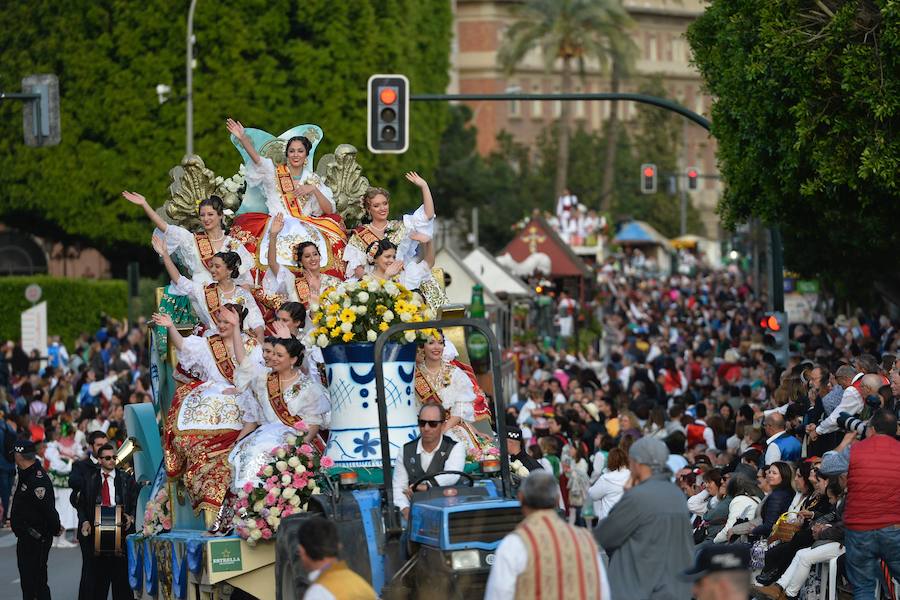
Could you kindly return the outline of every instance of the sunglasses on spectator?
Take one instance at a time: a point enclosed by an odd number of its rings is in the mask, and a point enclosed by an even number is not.
[[[427,426],[434,428],[440,427],[443,421],[437,420],[427,420],[419,419],[418,424],[420,428]]]
[[[101,455],[100,460],[114,460],[115,458],[115,456],[102,456]]]

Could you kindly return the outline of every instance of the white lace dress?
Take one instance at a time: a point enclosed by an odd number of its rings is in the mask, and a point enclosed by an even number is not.
[[[158,236],[166,242],[168,253],[190,271],[192,279],[206,285],[213,281],[201,257],[194,234],[186,229],[179,226],[169,224],[165,232],[158,229],[154,230],[153,235]],[[255,264],[255,260],[252,254],[236,239],[226,234],[221,243],[221,251],[234,251],[239,255],[241,262],[239,269],[239,276],[235,281],[238,285],[246,283],[252,285],[252,280],[249,272]]]
[[[249,390],[242,390],[234,383],[228,381],[218,368],[207,338],[192,335],[183,339],[183,347],[178,353],[178,360],[180,368],[203,382],[192,390],[183,400],[177,416],[177,425],[179,431],[214,431],[224,429],[241,430],[244,422],[242,407],[249,405],[251,393]],[[263,360],[261,346],[247,336],[243,336],[246,355],[245,362],[263,368]]]
[[[409,238],[410,233],[419,232],[433,238],[435,217],[430,219],[426,218],[424,204],[411,214],[404,215],[402,221],[392,220],[388,222],[385,232],[387,237],[398,246],[396,257],[406,264],[414,261],[418,248],[418,242]],[[343,259],[347,264],[345,273],[349,276],[355,272],[357,266],[363,266],[367,272],[371,271],[366,254],[367,249],[359,236],[353,233],[344,250]]]
[[[443,408],[448,411],[451,417],[459,417],[464,424],[458,425],[449,430],[445,433],[457,442],[465,445],[467,449],[467,454],[477,446],[473,436],[474,429],[469,425],[475,421],[474,402],[476,398],[475,390],[471,380],[464,371],[448,362],[443,362],[439,373],[433,374],[423,367],[422,363],[417,363],[416,367],[417,371],[421,372],[441,399]],[[421,408],[421,398],[417,397],[417,408]]]
[[[204,335],[208,336],[219,333],[218,329],[210,313],[205,294],[207,283],[181,276],[177,282],[173,283],[170,287],[173,294],[188,296],[195,313],[200,321],[206,328]],[[236,284],[234,292],[227,296],[217,288],[221,305],[232,303],[238,303],[248,310],[243,326],[244,331],[250,331],[264,326],[264,320],[257,304],[251,293]]]
[[[243,422],[260,424],[258,428],[237,443],[229,455],[229,462],[233,468],[232,486],[235,493],[248,482],[255,483],[259,469],[272,460],[271,450],[286,443],[287,435],[297,435],[297,431],[285,423],[276,411],[269,397],[267,386],[270,369],[245,361],[237,369],[235,376],[236,384],[250,393],[242,395]],[[291,416],[301,418],[308,426],[325,424],[325,415],[330,409],[320,383],[301,373],[299,379],[283,392],[284,405]]]
[[[61,485],[57,486],[57,482],[67,482],[72,466],[72,458],[64,457],[60,450],[58,442],[52,441],[47,444],[44,454],[44,458],[49,464],[51,478],[54,480],[54,490],[55,506],[60,518],[61,525],[65,529],[76,529],[78,525],[78,517],[76,509],[72,506],[69,500],[72,491],[71,487]]]

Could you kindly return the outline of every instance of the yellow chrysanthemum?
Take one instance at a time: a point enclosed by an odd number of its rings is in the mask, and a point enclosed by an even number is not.
[[[335,327],[337,328],[332,329],[330,334],[332,338],[334,338],[338,337],[341,333],[341,329],[339,327]]]
[[[326,320],[326,324],[328,328],[334,328],[337,324],[337,317],[332,315],[333,316],[328,316]]]
[[[375,311],[376,315],[380,316],[384,314],[387,310],[387,306],[380,304],[378,304]]]
[[[328,314],[333,314],[337,313],[341,309],[339,305],[335,303],[332,303],[328,305],[326,310]]]
[[[317,313],[314,313],[311,319],[312,323],[317,324],[318,324],[321,319],[323,313],[319,312],[315,312]]]
[[[316,333],[319,334],[323,334],[327,335],[329,331],[328,327],[326,327],[322,326],[317,329]]]
[[[354,335],[352,332],[348,332],[343,334],[342,339],[345,343],[349,342],[353,339]]]
[[[356,318],[356,313],[350,308],[346,308],[341,311],[340,318],[341,322],[347,322],[351,323],[355,322]]]
[[[385,331],[389,328],[389,324],[384,322],[381,322],[378,327],[381,332]]]

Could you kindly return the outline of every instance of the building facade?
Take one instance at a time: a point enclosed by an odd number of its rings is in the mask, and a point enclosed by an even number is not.
[[[507,77],[498,64],[497,55],[507,27],[515,21],[514,8],[520,0],[454,0],[455,34],[452,53],[450,93],[548,93],[561,91],[559,73],[547,72],[539,50],[530,53],[512,76]],[[634,75],[620,84],[620,92],[637,92],[644,78],[660,76],[669,98],[709,118],[710,98],[703,92],[700,74],[690,65],[691,51],[684,34],[688,26],[704,10],[701,0],[625,0],[624,4],[635,24],[631,32],[638,50]],[[497,133],[505,130],[521,143],[532,143],[540,132],[560,115],[560,102],[511,101],[507,102],[472,102],[473,120],[478,130],[478,150],[485,155],[495,148]],[[714,212],[720,191],[715,158],[715,143],[702,128],[685,120],[682,149],[679,163],[682,168],[697,167],[701,176],[699,190],[690,193],[690,201],[700,211],[708,237],[719,238],[718,219]],[[610,102],[574,101],[572,109],[575,125],[591,130],[601,130],[609,114]],[[575,92],[605,92],[610,90],[609,79],[594,61],[588,61],[585,78],[575,77]],[[618,114],[626,124],[637,116],[634,103],[621,101]],[[638,173],[635,173],[635,186],[639,185]]]

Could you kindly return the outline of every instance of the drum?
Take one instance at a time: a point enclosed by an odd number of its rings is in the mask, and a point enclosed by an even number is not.
[[[123,512],[121,506],[105,506],[97,505],[95,509],[94,536],[94,555],[124,555],[124,540],[125,529]]]

